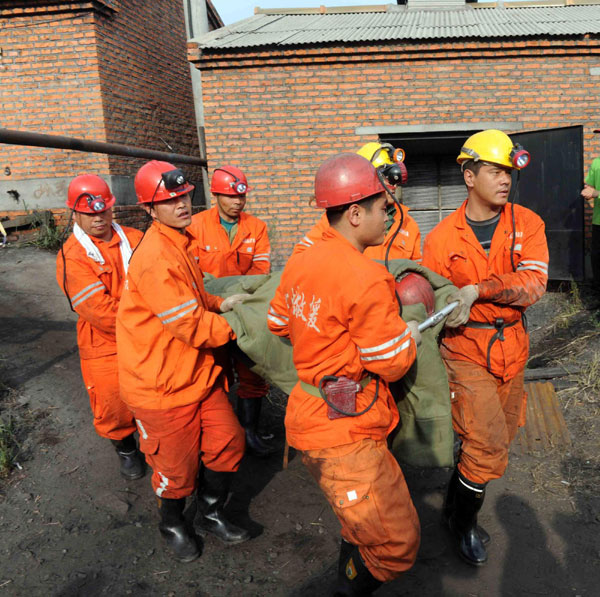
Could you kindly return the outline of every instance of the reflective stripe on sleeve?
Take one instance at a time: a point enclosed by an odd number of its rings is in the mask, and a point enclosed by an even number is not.
[[[284,326],[288,325],[289,318],[274,311],[272,307],[270,307],[268,312],[267,319],[271,321],[277,325]]]
[[[538,271],[542,273],[547,275],[548,271],[548,264],[545,262],[530,260],[524,260],[519,263],[516,270],[531,270]]]
[[[87,287],[87,288],[80,292],[71,299],[73,307],[77,306],[98,292],[106,289],[103,283],[99,281]],[[88,291],[87,294],[82,294]],[[80,298],[76,300],[79,296]]]
[[[402,351],[406,349],[410,346],[410,339],[409,339],[394,350],[381,355],[374,356],[370,357],[361,357],[361,361],[367,361],[384,360],[392,357],[398,354]]]
[[[381,351],[389,348],[396,344],[403,338],[411,331],[407,328],[404,333],[384,343],[374,347],[367,348],[363,348],[357,347],[362,356],[362,354],[368,354]]]
[[[157,315],[163,324],[166,324],[176,320],[182,317],[188,313],[194,310],[198,304],[197,299],[192,299],[177,306],[167,310]],[[174,314],[172,317],[166,318],[166,316],[170,315]],[[186,309],[186,307],[190,307]]]
[[[314,243],[313,241],[306,236],[305,235],[302,239],[298,244],[308,247],[312,246]]]

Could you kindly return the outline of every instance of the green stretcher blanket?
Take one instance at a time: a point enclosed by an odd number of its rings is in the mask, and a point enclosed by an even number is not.
[[[422,333],[422,341],[417,351],[417,359],[409,371],[393,388],[400,414],[401,426],[393,438],[392,451],[399,461],[410,465],[428,467],[453,467],[453,435],[448,380],[438,347],[438,336],[443,327],[443,321]],[[253,371],[289,395],[298,380],[292,357],[292,349],[290,341],[272,334],[267,328],[267,312],[280,280],[281,271],[267,275],[245,276],[235,276],[215,279],[208,274],[204,281],[207,292],[224,297],[243,292],[253,295],[242,304],[236,305],[233,311],[223,315],[236,333],[238,347],[254,362]],[[434,290],[436,311],[446,305],[446,298],[456,289],[449,281],[428,269],[410,260],[390,260],[389,269],[396,278],[406,272],[415,272],[427,277]],[[425,307],[421,304],[403,306],[403,319],[422,321],[426,318]]]

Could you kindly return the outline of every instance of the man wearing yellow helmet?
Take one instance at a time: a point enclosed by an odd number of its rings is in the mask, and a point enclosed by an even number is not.
[[[512,181],[511,172],[525,167],[529,161],[529,154],[500,130],[486,130],[473,135],[465,142],[457,159],[462,169],[467,190],[467,201],[432,230],[425,239],[423,265],[451,280],[459,290],[448,298],[449,302],[457,300],[459,304],[446,321],[446,332],[440,347],[447,370],[451,393],[453,426],[461,441],[459,461],[450,481],[443,513],[457,541],[460,555],[471,565],[483,565],[487,560],[486,545],[490,536],[477,525],[477,514],[483,502],[487,483],[502,476],[507,466],[509,445],[524,422],[526,397],[523,386],[524,370],[528,355],[529,340],[523,319],[525,309],[539,299],[545,291],[548,275],[548,251],[543,220],[531,210],[509,202]]]
[[[406,169],[402,161],[404,156],[398,157],[399,150],[395,150],[391,145],[371,142],[362,146],[356,153],[367,159],[375,166],[388,190],[387,199],[388,219],[386,225],[386,234],[383,244],[366,248],[364,254],[372,259],[384,261],[388,259],[409,259],[420,262],[422,257],[421,252],[421,239],[419,227],[416,222],[408,213],[408,208],[393,200],[394,187],[406,181]],[[324,214],[314,227],[294,246],[293,255],[300,253],[322,238],[323,233],[329,228],[329,224]]]

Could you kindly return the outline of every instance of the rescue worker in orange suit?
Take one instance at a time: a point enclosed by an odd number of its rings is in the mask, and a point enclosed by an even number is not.
[[[128,480],[140,479],[144,474],[144,463],[135,440],[136,424],[132,413],[121,399],[119,388],[115,329],[117,311],[131,254],[143,235],[136,229],[120,226],[113,221],[112,207],[116,201],[106,182],[97,175],[86,174],[75,177],[69,184],[66,205],[72,210],[71,215],[74,221],[73,232],[61,248],[56,265],[57,282],[65,294],[73,311],[78,314],[77,335],[82,375],[89,395],[96,433],[100,436],[111,440],[119,457],[121,475]]]
[[[386,225],[386,234],[382,244],[375,246],[367,247],[363,253],[368,257],[382,261],[389,259],[408,259],[418,262],[422,260],[421,247],[421,237],[418,225],[408,212],[408,208],[401,204],[395,199],[393,194],[396,187],[406,181],[406,169],[402,161],[404,156],[401,150],[395,150],[391,145],[371,142],[364,145],[357,153],[370,161],[379,172],[389,191],[387,198],[388,219]],[[292,254],[296,254],[313,245],[315,241],[320,240],[324,231],[330,226],[324,213],[315,226],[302,239],[295,247]]]
[[[186,498],[196,490],[198,507],[193,526],[201,532],[210,532],[226,543],[239,543],[249,539],[249,533],[228,520],[223,511],[233,474],[238,470],[244,451],[244,434],[225,393],[221,368],[214,363],[213,350],[234,338],[234,333],[224,318],[219,314],[230,310],[247,295],[235,295],[224,300],[205,292],[201,273],[190,251],[191,237],[185,229],[191,222],[191,193],[194,188],[186,179],[182,171],[164,161],[150,161],[140,168],[134,181],[138,201],[153,221],[132,258],[117,318],[117,333],[119,374],[123,399],[134,413],[140,436],[140,446],[153,470],[152,485],[158,501],[161,518],[159,530],[177,560],[189,563],[200,555],[194,534],[185,526],[183,515]],[[204,466],[200,483],[197,487],[200,458]]]
[[[247,193],[250,189],[245,174],[235,166],[224,166],[214,170],[210,189],[215,201],[215,206],[192,216],[192,223],[188,229],[194,238],[193,251],[201,270],[216,277],[263,274],[270,273],[270,247],[266,225],[263,221],[245,212]],[[268,392],[268,385],[238,358],[234,362],[239,382],[237,408],[237,415],[245,431],[247,448],[257,456],[267,456],[275,451],[267,437],[258,434],[258,424],[263,399]]]
[[[459,290],[447,300],[460,303],[447,319],[441,350],[450,383],[453,425],[462,443],[457,466],[450,480],[444,508],[444,516],[456,539],[460,555],[468,564],[481,565],[487,561],[486,545],[490,537],[477,523],[477,515],[483,503],[487,484],[503,475],[507,466],[509,446],[525,419],[524,370],[528,356],[529,341],[524,318],[525,310],[544,294],[547,282],[549,257],[543,220],[532,211],[509,200],[511,188],[511,172],[526,167],[530,155],[500,130],[487,130],[475,134],[467,139],[457,159],[462,169],[468,197],[460,208],[440,222],[425,238],[423,264],[451,281]]]
[[[364,256],[365,247],[381,244],[385,235],[386,211],[386,193],[374,167],[363,157],[353,153],[341,153],[325,161],[315,175],[316,206],[326,209],[329,226],[320,242],[289,259],[268,312],[268,326],[273,333],[290,339],[299,380],[289,396],[285,420],[287,439],[290,445],[301,451],[303,461],[321,488],[342,526],[336,595],[369,595],[384,582],[397,578],[414,564],[420,540],[419,521],[399,465],[387,447],[386,438],[398,423],[399,414],[387,384],[402,377],[414,362],[420,336],[416,321],[405,323],[400,316],[395,294],[394,278],[383,266]]]

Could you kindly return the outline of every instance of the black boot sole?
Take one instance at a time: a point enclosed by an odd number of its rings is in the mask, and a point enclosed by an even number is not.
[[[243,538],[238,539],[230,540],[223,539],[221,535],[209,529],[203,527],[195,523],[194,526],[194,530],[198,533],[203,536],[210,535],[216,537],[219,541],[225,545],[234,545],[243,543],[251,539],[251,537],[248,533],[248,536]]]
[[[132,481],[140,479],[144,477],[145,475],[145,471],[142,471],[144,472],[133,474],[135,475],[128,475],[122,472],[120,472],[122,478],[128,481]]]
[[[481,526],[477,525],[477,531],[479,535],[483,545],[486,546],[491,543],[491,537]],[[441,521],[442,525],[449,529],[452,533],[452,531],[450,526],[449,517],[443,512]]]
[[[478,562],[470,559],[466,556],[464,554],[459,548],[458,550],[458,554],[463,561],[468,564],[474,567],[481,567],[487,564],[488,562],[487,558],[485,561]]]

